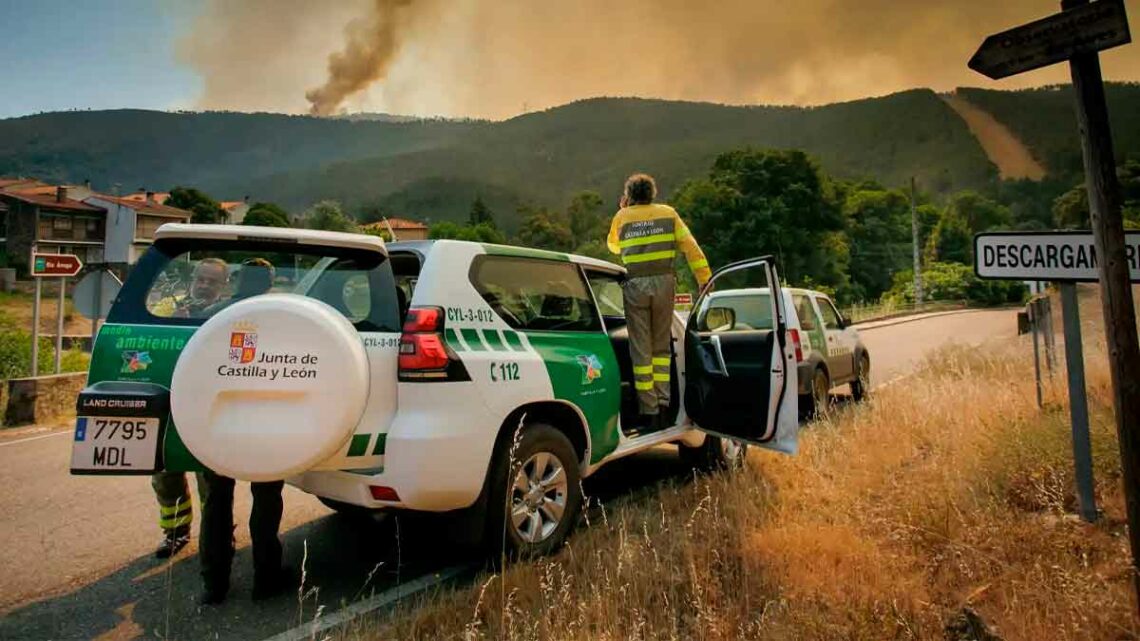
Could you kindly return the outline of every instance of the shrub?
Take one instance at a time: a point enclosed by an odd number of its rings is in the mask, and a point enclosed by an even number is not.
[[[0,380],[30,376],[31,364],[31,338],[28,333],[8,329],[0,333]],[[61,372],[86,371],[91,356],[77,348],[70,348],[61,355]],[[38,375],[53,374],[54,346],[49,338],[40,338],[40,346],[38,368]]]
[[[929,301],[964,300],[981,305],[997,305],[1022,302],[1029,292],[1021,281],[991,281],[978,279],[971,266],[959,263],[947,262],[934,262],[926,265],[923,271],[924,300]],[[913,270],[905,270],[894,275],[891,289],[884,294],[882,299],[884,303],[905,304],[914,302]]]

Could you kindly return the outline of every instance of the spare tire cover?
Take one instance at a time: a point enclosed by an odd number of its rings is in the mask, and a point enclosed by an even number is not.
[[[279,480],[301,473],[333,455],[349,439],[362,416],[368,398],[370,378],[367,357],[359,334],[344,316],[323,302],[293,294],[266,294],[234,303],[207,320],[188,341],[176,364],[171,384],[171,411],[178,433],[189,451],[211,470],[226,476],[249,481]]]

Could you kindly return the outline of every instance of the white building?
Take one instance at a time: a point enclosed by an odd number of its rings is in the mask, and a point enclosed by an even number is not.
[[[83,202],[106,210],[106,236],[104,254],[104,262],[119,264],[134,264],[153,242],[155,232],[159,226],[168,222],[177,222],[184,223],[190,221],[191,212],[161,204],[154,199],[119,198],[103,194],[93,193]]]

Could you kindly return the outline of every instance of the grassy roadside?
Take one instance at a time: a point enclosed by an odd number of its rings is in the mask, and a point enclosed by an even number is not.
[[[1065,388],[1061,376],[1047,390],[1045,411],[1035,408],[1029,352],[1023,344],[994,351],[952,349],[936,354],[908,384],[889,387],[864,406],[845,411],[806,430],[798,458],[755,452],[745,473],[734,478],[703,478],[664,489],[651,499],[630,499],[608,506],[604,520],[593,519],[557,557],[510,567],[504,575],[484,575],[474,586],[403,603],[388,617],[359,620],[337,634],[346,639],[740,639],[944,639],[948,623],[968,605],[1008,639],[1136,639],[1140,626],[1132,617],[1127,544],[1103,343],[1086,345],[1097,491],[1105,517],[1094,526],[1072,519],[1074,500]]]
[[[8,293],[0,292],[0,380],[23,377],[31,375],[31,342],[32,295],[18,292]],[[40,375],[53,373],[54,342],[48,335],[54,336],[55,330],[57,299],[48,300],[45,296],[41,305],[41,329],[39,371]],[[66,372],[86,371],[91,357],[76,347],[63,352],[61,358],[61,371]],[[90,322],[74,313],[70,300],[65,302],[65,332],[83,329],[90,333]]]

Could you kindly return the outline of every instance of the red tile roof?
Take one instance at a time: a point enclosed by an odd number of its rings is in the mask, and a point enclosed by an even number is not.
[[[121,197],[121,199],[139,202],[144,202],[147,200],[145,192],[135,192]],[[171,195],[167,192],[156,192],[152,195],[155,203],[164,204]]]
[[[11,198],[23,202],[36,205],[45,209],[100,213],[105,213],[104,209],[77,200],[67,199],[61,202],[57,201],[55,194],[43,194],[31,192],[0,190],[0,196]]]
[[[15,191],[29,189],[34,189],[42,187],[51,187],[47,184],[35,179],[27,178],[0,178],[0,190],[11,190]]]
[[[92,197],[105,201],[119,204],[144,214],[187,219],[191,217],[192,212],[181,209],[160,204],[156,202],[146,202],[145,199],[141,201],[126,197],[118,198],[102,194],[93,194]]]

